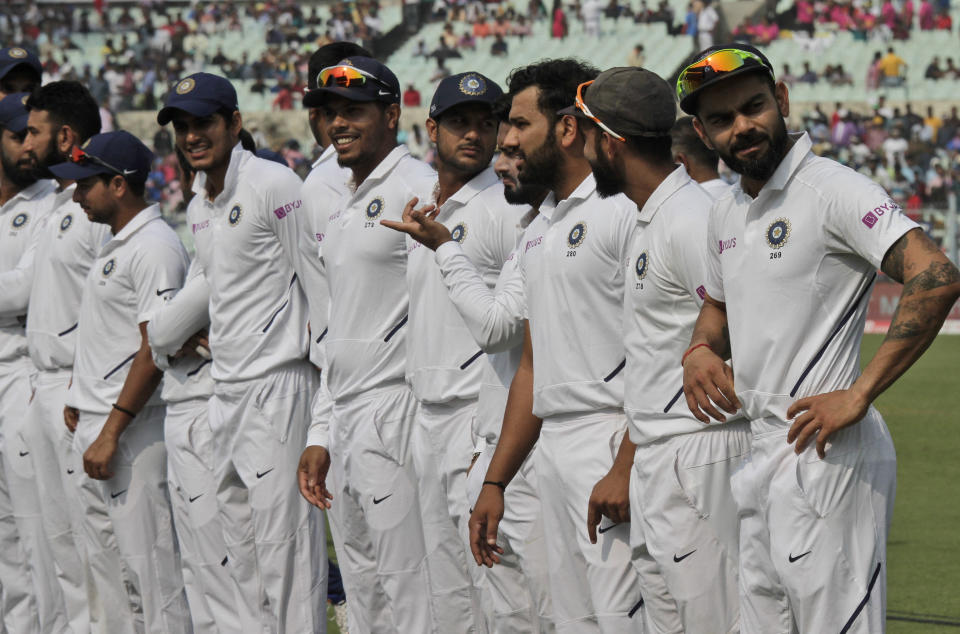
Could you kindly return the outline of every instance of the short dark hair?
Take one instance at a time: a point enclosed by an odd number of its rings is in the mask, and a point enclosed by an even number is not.
[[[320,48],[311,55],[308,65],[307,88],[312,89],[317,88],[316,83],[318,76],[323,69],[334,65],[342,59],[359,56],[368,57],[373,57],[370,51],[352,42],[339,41],[331,43]]]
[[[717,152],[707,147],[700,138],[693,126],[693,116],[685,116],[676,121],[671,131],[673,149],[674,153],[682,152],[694,162],[701,165],[716,168],[719,161],[719,156]]]
[[[250,132],[242,127],[238,135],[239,141],[243,149],[256,154],[257,149],[255,140]]]
[[[68,125],[78,135],[80,144],[101,131],[101,119],[98,104],[87,88],[78,82],[65,80],[52,82],[37,88],[30,96],[25,105],[28,111],[33,110],[45,111],[58,126]]]
[[[670,136],[651,137],[629,136],[625,136],[625,143],[633,152],[648,162],[655,164],[668,164],[673,162],[672,155],[672,142]]]
[[[561,58],[546,60],[512,70],[508,79],[508,89],[511,97],[531,86],[539,87],[538,107],[552,123],[558,118],[557,111],[573,104],[577,88],[581,83],[595,79],[600,71],[592,66],[573,58]]]
[[[493,113],[499,123],[507,123],[509,120],[509,114],[511,102],[510,95],[505,93],[493,104]]]

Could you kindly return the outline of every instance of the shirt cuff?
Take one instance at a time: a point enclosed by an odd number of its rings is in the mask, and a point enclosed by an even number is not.
[[[459,243],[453,240],[449,240],[438,247],[435,253],[435,260],[437,264],[442,266],[444,262],[448,261],[459,253],[463,253]]]

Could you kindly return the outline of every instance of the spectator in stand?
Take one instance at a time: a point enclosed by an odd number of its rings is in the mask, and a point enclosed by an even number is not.
[[[503,36],[498,34],[495,37],[494,41],[491,46],[490,54],[493,56],[502,56],[504,57],[508,55],[508,46]]]
[[[866,81],[866,86],[867,90],[875,90],[880,86],[881,68],[880,63],[882,59],[882,53],[877,50],[867,70]]]
[[[927,106],[927,115],[923,120],[925,141],[926,139],[935,143],[937,141],[939,132],[944,124],[943,120],[935,114],[932,106]]]
[[[879,63],[879,67],[881,75],[881,84],[887,86],[899,86],[903,84],[905,80],[905,74],[908,64],[900,57],[895,53],[893,47],[887,48],[887,54],[882,57]]]
[[[522,41],[524,37],[532,35],[532,28],[524,15],[520,15],[513,27],[512,34],[518,37]]]
[[[698,47],[697,28],[697,17],[700,6],[698,1],[689,2],[684,20],[683,33],[690,36],[693,42],[694,49],[697,51],[702,50]]]
[[[944,71],[940,66],[939,56],[935,56],[926,69],[924,75],[925,79],[938,80],[944,76]]]
[[[552,11],[552,18],[551,37],[563,40],[568,33],[568,21],[565,13],[563,9],[561,0],[554,0]]]
[[[491,28],[484,16],[480,16],[473,24],[473,36],[478,39],[482,39],[491,35]]]
[[[491,30],[494,37],[500,36],[502,38],[506,36],[510,33],[511,26],[504,16],[498,16],[495,20]]]
[[[846,72],[842,64],[832,65],[828,65],[824,71],[824,77],[830,85],[836,86],[847,85],[853,85],[852,77]]]
[[[908,30],[912,30],[915,7],[914,6],[913,0],[904,0],[900,17],[901,24]]]
[[[813,30],[814,10],[813,3],[808,0],[799,0],[795,3],[796,15],[796,25],[798,30],[804,31],[811,36],[813,35]]]
[[[403,107],[419,107],[421,104],[421,94],[411,83],[404,92],[403,95]]]
[[[921,0],[919,8],[919,28],[922,30],[933,30],[935,26],[934,6],[931,0]]]
[[[957,68],[954,64],[953,58],[946,58],[946,67],[944,71],[944,78],[951,79],[956,79],[960,78],[960,68]]]
[[[765,16],[761,18],[760,24],[755,26],[754,39],[756,44],[763,46],[767,45],[771,42],[779,37],[780,30],[778,25]]]
[[[453,25],[448,21],[444,26],[444,28],[441,37],[445,44],[449,48],[458,48],[459,40],[454,31]]]
[[[803,64],[803,72],[797,80],[802,83],[815,84],[818,82],[819,78],[816,72],[811,67],[809,62],[805,61]]]
[[[908,148],[908,141],[904,136],[903,129],[899,126],[894,126],[890,136],[884,141],[882,146],[888,165],[894,165],[901,166],[905,165],[906,159],[906,152]]]
[[[644,56],[644,46],[641,44],[636,44],[628,56],[627,63],[628,66],[637,67],[643,67],[645,59]]]
[[[703,0],[702,8],[700,10],[697,17],[697,29],[698,43],[701,51],[714,45],[715,35],[719,21],[719,15],[713,5],[712,0]]]
[[[941,30],[952,31],[952,19],[947,9],[941,9],[937,14],[935,19],[934,28],[937,30]]]
[[[789,64],[783,64],[783,72],[780,76],[779,79],[789,86],[791,86],[799,80],[791,71]]]

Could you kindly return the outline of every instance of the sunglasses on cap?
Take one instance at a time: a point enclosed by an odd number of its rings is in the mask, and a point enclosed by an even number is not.
[[[318,88],[338,86],[343,88],[360,87],[364,86],[368,80],[393,91],[390,87],[381,80],[370,73],[356,67],[344,65],[333,66],[322,69],[318,76],[317,83]]]
[[[116,174],[123,176],[127,176],[134,173],[136,170],[122,170],[115,167],[97,157],[87,153],[79,146],[74,146],[71,152],[70,161],[81,165],[85,165],[91,163],[108,169]]]
[[[713,51],[707,56],[687,66],[679,75],[676,86],[677,97],[680,101],[703,86],[706,82],[714,80],[723,75],[737,70],[746,66],[755,66],[765,69],[773,77],[773,71],[764,61],[761,57],[749,51],[738,49],[730,48]]]
[[[594,80],[589,80],[578,85],[575,100],[575,107],[587,117],[600,127],[604,131],[621,142],[625,142],[625,137],[615,132],[606,125],[597,117],[592,113],[585,103],[582,96],[583,89],[594,83]]]

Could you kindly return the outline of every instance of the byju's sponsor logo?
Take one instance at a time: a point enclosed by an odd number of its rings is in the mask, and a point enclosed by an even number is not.
[[[719,252],[722,254],[726,250],[733,249],[736,245],[736,238],[735,237],[725,240],[719,240]]]

